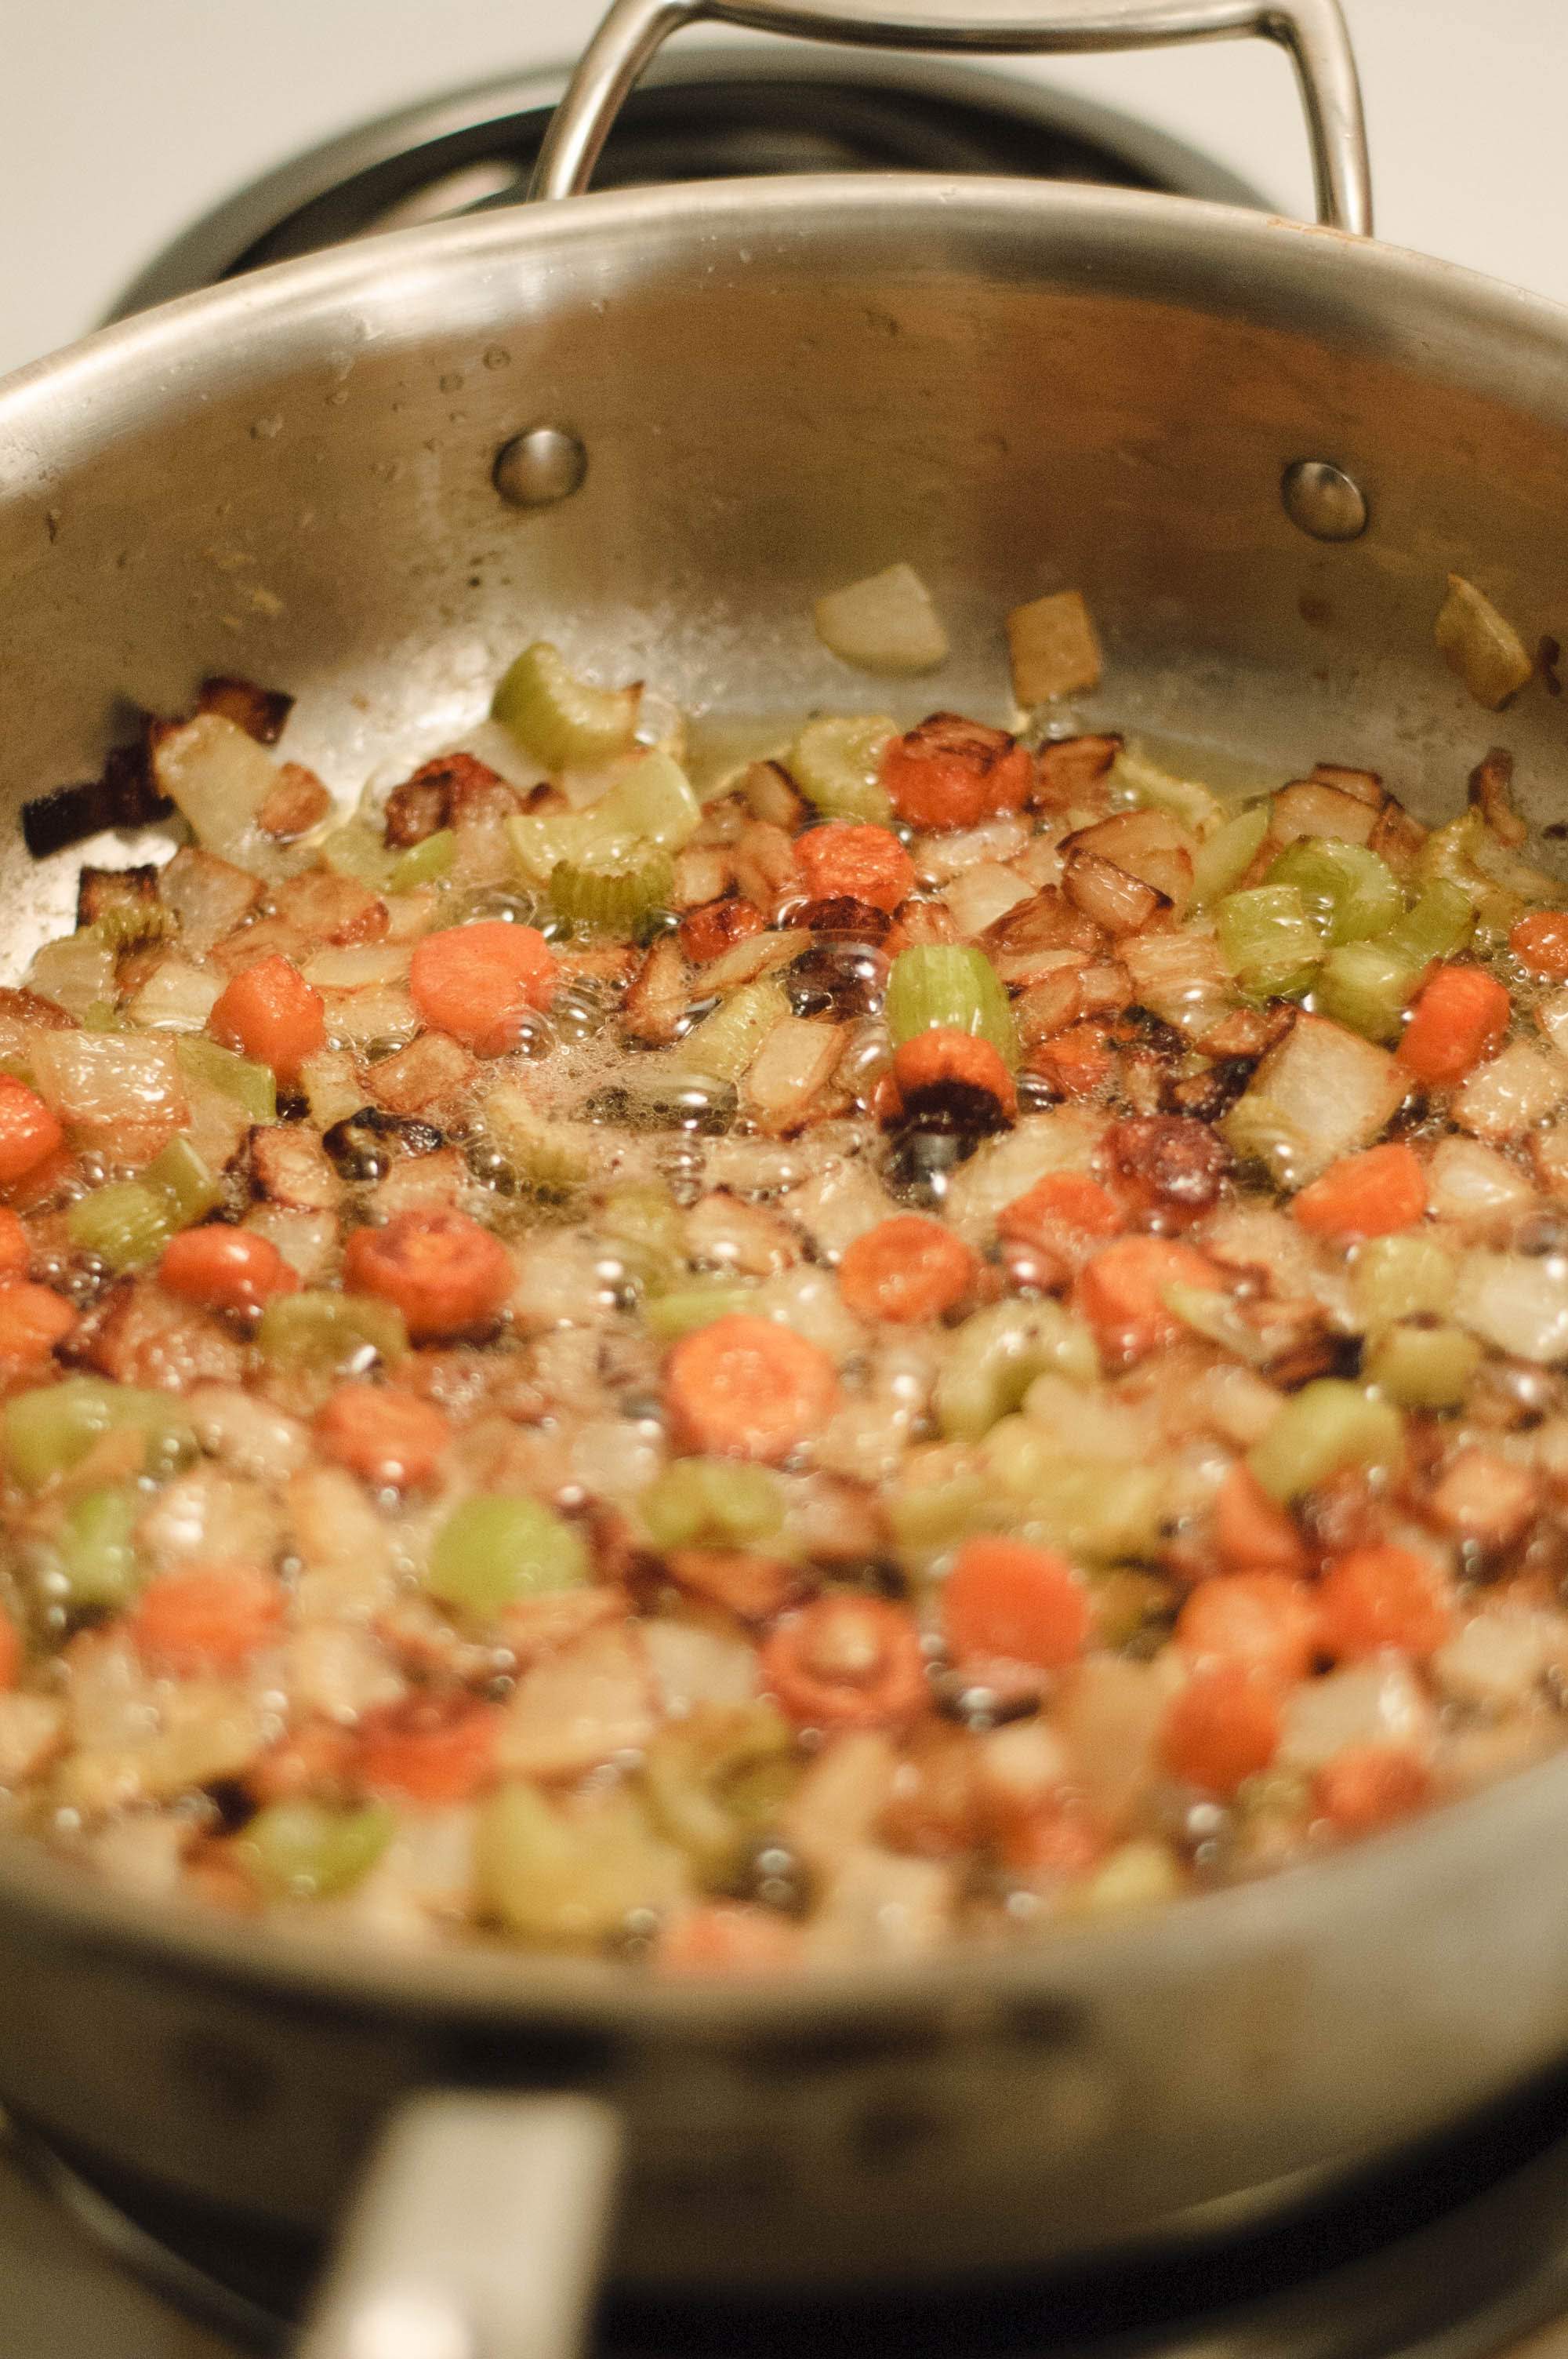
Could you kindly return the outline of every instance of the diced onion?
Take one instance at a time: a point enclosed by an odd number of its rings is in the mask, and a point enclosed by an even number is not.
[[[1099,683],[1104,662],[1098,635],[1083,595],[1076,589],[1046,595],[1011,610],[1006,621],[1014,695],[1026,710],[1046,701],[1090,690]]]
[[[1435,643],[1452,669],[1458,674],[1474,698],[1490,710],[1499,710],[1531,676],[1532,665],[1518,632],[1480,590],[1464,577],[1450,572],[1446,597],[1434,625]]]
[[[909,564],[900,563],[818,600],[814,610],[816,632],[825,646],[841,659],[867,672],[890,676],[916,675],[937,668],[946,658],[950,644],[925,582]]]

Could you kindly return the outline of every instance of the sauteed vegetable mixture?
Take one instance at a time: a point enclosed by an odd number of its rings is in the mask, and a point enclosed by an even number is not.
[[[319,778],[272,753],[288,702],[232,679],[114,758],[103,780],[28,807],[34,848],[174,806],[185,838],[166,865],[81,870],[78,925],[0,997],[0,1457],[5,1475],[0,1773],[8,1820],[120,1885],[415,1940],[468,1936],[625,1952],[666,1972],[762,1967],[1028,1934],[1057,1920],[1258,1875],[1476,1788],[1562,1744],[1568,1647],[1568,891],[1525,862],[1503,751],[1480,763],[1462,817],[1429,833],[1373,774],[1336,762],[1239,805],[1110,735],[1012,734],[961,716],[826,715],[698,788],[678,717],[640,690],[589,686],[540,643],[504,674],[487,730],[340,819]],[[1092,684],[1093,634],[1070,594],[1011,618],[1020,691]]]

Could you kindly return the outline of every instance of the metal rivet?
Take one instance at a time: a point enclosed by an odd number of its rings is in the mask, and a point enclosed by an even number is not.
[[[568,430],[543,425],[517,436],[502,447],[493,464],[492,479],[499,495],[511,505],[525,510],[554,506],[575,494],[586,477],[588,463],[587,452],[579,438]]]
[[[1338,466],[1322,460],[1300,460],[1286,467],[1280,486],[1286,515],[1307,536],[1326,542],[1346,542],[1358,538],[1366,529],[1369,513],[1366,497],[1356,482]]]

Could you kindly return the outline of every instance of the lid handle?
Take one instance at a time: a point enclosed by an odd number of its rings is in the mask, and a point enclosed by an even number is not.
[[[1363,235],[1371,232],[1370,180],[1364,117],[1356,66],[1338,0],[616,0],[587,49],[546,135],[533,184],[534,196],[556,200],[585,191],[616,115],[657,49],[676,29],[706,20],[783,34],[865,46],[996,53],[1065,53],[1119,49],[1249,36],[1271,38],[1287,49],[1294,66],[1310,136],[1319,224]]]

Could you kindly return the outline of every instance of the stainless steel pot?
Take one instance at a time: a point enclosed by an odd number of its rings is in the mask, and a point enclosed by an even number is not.
[[[622,0],[582,66],[542,168],[546,197],[584,179],[612,106],[660,37],[696,14],[861,40],[1044,49],[1258,31],[1284,42],[1303,81],[1325,224],[1313,229],[1203,204],[1047,185],[832,179],[603,196],[407,234],[283,267],[114,330],[15,378],[0,396],[0,787],[9,802],[97,763],[118,695],[174,709],[203,669],[243,670],[297,690],[297,751],[343,784],[457,734],[518,641],[546,628],[574,656],[645,670],[696,707],[838,704],[855,693],[805,619],[822,585],[907,557],[935,584],[958,650],[931,696],[983,710],[1003,697],[997,619],[1022,596],[1081,584],[1108,641],[1108,713],[1232,745],[1281,775],[1321,754],[1378,766],[1415,802],[1442,807],[1501,728],[1538,816],[1553,809],[1563,723],[1540,689],[1499,723],[1467,702],[1432,647],[1445,571],[1474,576],[1530,633],[1562,629],[1568,504],[1568,317],[1518,292],[1371,243],[1355,82],[1334,0],[1101,0],[1076,14],[1050,0],[738,6]],[[639,2287],[824,2288],[1036,2266],[1269,2204],[1475,2106],[1568,2047],[1568,1759],[1400,1834],[1270,1882],[993,1955],[711,1989],[656,1985],[592,1961],[378,1953],[138,1906],[13,1844],[0,1854],[0,2094],[75,2150],[276,2222],[325,2223],[390,2121],[373,2197],[308,2345],[313,2359],[557,2348],[582,2298],[618,2138],[625,2152],[610,2266]],[[70,908],[69,865],[32,865],[13,836],[0,870],[16,958]]]

